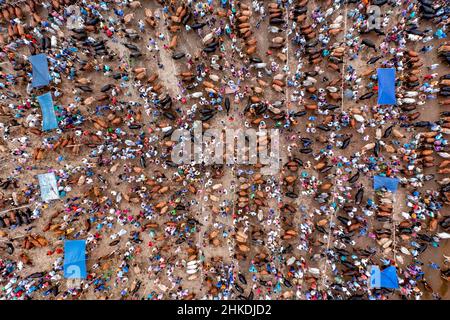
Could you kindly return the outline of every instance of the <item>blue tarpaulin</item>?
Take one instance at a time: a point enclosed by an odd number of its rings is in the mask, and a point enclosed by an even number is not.
[[[396,178],[392,178],[381,176],[374,176],[374,180],[373,185],[374,190],[377,190],[384,187],[385,188],[389,191],[393,192],[397,192],[399,180]]]
[[[48,85],[50,81],[50,77],[48,64],[47,57],[45,54],[37,54],[39,55],[34,55],[29,57],[29,60],[32,65],[32,87],[34,88]]]
[[[370,283],[370,288],[379,288],[398,289],[399,287],[397,272],[396,267],[390,266],[381,271],[378,266],[371,266]]]
[[[396,105],[395,84],[395,68],[377,68],[378,88],[378,99],[377,103],[381,105]]]
[[[67,279],[85,279],[87,275],[86,266],[86,256],[85,252],[86,246],[86,240],[66,240],[64,243],[64,277]]]
[[[58,191],[56,177],[54,172],[50,172],[52,173],[40,174],[38,175],[39,185],[40,185],[41,197],[43,201],[46,201],[59,199],[59,193]]]
[[[58,124],[54,109],[52,97],[50,92],[49,92],[37,97],[37,98],[41,108],[42,114],[42,128],[45,132],[46,131],[58,128]]]
[[[397,275],[397,271],[396,267],[392,266],[390,266],[385,269],[381,271],[381,280],[380,287],[383,288],[394,289],[398,289],[399,287],[398,279]]]

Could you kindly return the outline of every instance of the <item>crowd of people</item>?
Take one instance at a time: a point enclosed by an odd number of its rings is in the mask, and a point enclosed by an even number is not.
[[[247,299],[302,299],[313,300],[344,299],[448,299],[450,218],[450,109],[450,45],[447,41],[450,8],[445,0],[204,0],[108,0],[104,1],[72,0],[0,0],[0,154],[3,168],[0,178],[0,299]],[[241,133],[247,129],[279,129],[280,169],[277,174],[264,175],[262,164],[238,163],[176,163],[170,155],[180,140],[173,140],[173,132],[181,128],[193,133],[199,120],[203,129],[234,130]],[[87,277],[76,282],[64,277],[64,240],[86,240]],[[395,289],[370,286],[371,266],[396,267],[399,287]],[[395,103],[379,104],[376,98],[382,94],[376,70],[395,69]],[[55,173],[59,199],[44,202],[37,174]],[[58,128],[43,130],[45,117],[37,97],[50,91]],[[28,57],[45,53],[50,77],[48,85],[34,86],[38,74]],[[398,189],[374,188],[374,179],[387,178],[398,181]],[[265,149],[273,140],[259,137],[258,146]]]

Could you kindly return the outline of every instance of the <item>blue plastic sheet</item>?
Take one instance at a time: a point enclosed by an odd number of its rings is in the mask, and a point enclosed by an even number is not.
[[[400,288],[399,287],[398,279],[397,275],[397,271],[396,267],[392,266],[390,266],[385,269],[381,271],[381,282],[380,284],[381,288],[396,289]]]
[[[50,81],[50,77],[48,64],[47,57],[45,54],[37,54],[39,55],[34,55],[29,57],[29,61],[31,62],[32,66],[32,87],[34,88],[48,85]]]
[[[59,193],[58,191],[56,177],[54,172],[50,172],[52,173],[39,174],[38,177],[40,188],[42,201],[46,201],[59,199]]]
[[[395,266],[390,266],[381,271],[378,266],[371,266],[370,280],[369,285],[370,283],[370,288],[377,288],[398,289],[399,287],[398,278],[397,274],[397,270]]]
[[[42,128],[45,132],[46,131],[58,128],[58,124],[54,109],[51,93],[49,92],[37,97],[37,98],[41,108],[42,114]]]
[[[373,185],[374,190],[377,190],[384,187],[385,188],[389,191],[393,192],[397,192],[399,180],[396,178],[392,178],[380,176],[374,176],[374,180]]]
[[[395,68],[377,68],[378,88],[378,99],[377,103],[381,105],[396,105],[395,84]]]
[[[86,266],[86,256],[85,252],[86,248],[86,240],[66,240],[64,243],[64,277],[67,279],[85,279],[87,275]]]

